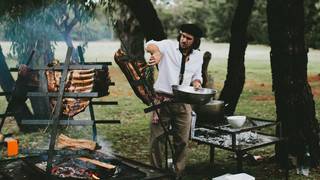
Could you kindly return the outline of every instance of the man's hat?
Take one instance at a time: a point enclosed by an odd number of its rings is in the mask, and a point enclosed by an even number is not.
[[[198,37],[199,38],[203,37],[203,33],[201,29],[195,24],[182,24],[179,29],[180,31],[193,35],[194,37]]]

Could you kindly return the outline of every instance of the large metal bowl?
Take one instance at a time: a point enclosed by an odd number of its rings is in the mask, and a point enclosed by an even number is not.
[[[213,97],[214,97],[217,91],[213,89],[205,88],[196,89],[191,86],[175,85],[172,86],[172,87],[174,98],[176,102],[181,102],[189,104],[195,104],[200,105],[208,103],[211,99]]]

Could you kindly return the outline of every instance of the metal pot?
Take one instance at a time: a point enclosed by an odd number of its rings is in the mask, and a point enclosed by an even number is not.
[[[224,114],[224,109],[226,105],[225,106],[224,101],[218,100],[211,100],[211,101],[204,105],[194,107],[194,109],[197,114],[197,121],[200,120],[198,121],[213,122],[220,122],[223,120]]]
[[[205,88],[196,89],[190,86],[177,85],[173,85],[172,87],[174,98],[177,102],[182,102],[184,103],[202,105],[208,103],[212,97],[216,94],[217,91],[213,89]]]

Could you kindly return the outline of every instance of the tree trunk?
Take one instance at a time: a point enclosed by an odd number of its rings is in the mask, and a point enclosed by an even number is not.
[[[208,51],[206,51],[203,56],[202,72],[202,79],[203,77],[202,87],[208,88],[212,88],[207,84],[209,84],[208,79],[209,79],[208,72],[208,66],[212,56],[210,52]]]
[[[65,32],[66,31],[62,32],[63,37],[67,46],[67,47],[71,47],[73,48],[71,60],[73,62],[79,63],[79,57],[78,52],[74,46],[73,43],[71,35],[71,31]]]
[[[153,39],[156,40],[161,40],[166,38],[162,25],[150,0],[134,0],[136,1],[129,0],[123,0],[121,1],[114,1],[112,4],[114,9],[118,10],[117,15],[118,19],[114,19],[115,23],[115,30],[118,36],[121,41],[121,49],[123,50],[134,59],[144,60],[144,39],[149,40]]]
[[[36,68],[42,68],[46,66],[52,59],[51,55],[52,55],[50,47],[50,41],[47,40],[49,39],[44,38],[40,40],[39,40],[36,48],[37,50],[32,62],[31,63],[31,67]],[[37,119],[47,119],[49,118],[51,113],[51,109],[49,103],[49,98],[47,97],[30,97],[30,99],[32,107],[34,114],[34,118]],[[45,75],[44,70],[40,70],[39,73],[39,87],[37,91],[42,92],[48,92],[47,87],[47,81]]]
[[[228,67],[226,79],[224,83],[224,86],[221,92],[219,99],[223,100],[228,105],[225,109],[225,114],[230,115],[234,114],[239,98],[242,92],[245,80],[245,73],[244,58],[245,52],[247,45],[247,38],[246,34],[249,17],[251,13],[253,4],[254,4],[254,0],[239,0],[232,24],[231,31],[231,36],[229,53],[228,62]]]
[[[140,25],[130,9],[126,5],[121,2],[115,2],[115,7],[118,11],[118,18],[114,19],[115,23],[115,30],[121,42],[121,49],[125,52],[134,60],[143,60],[144,58],[144,35]]]
[[[285,155],[287,150],[290,154],[297,156],[300,160],[308,150],[314,165],[318,164],[320,151],[319,146],[319,126],[315,114],[315,105],[310,87],[307,80],[307,66],[308,60],[307,53],[308,49],[305,47],[304,32],[304,4],[303,0],[268,0],[268,4],[267,8],[269,35],[271,46],[271,50],[270,54],[272,73],[273,88],[275,99],[277,117],[277,121],[281,122],[281,130],[278,126],[277,133],[279,137],[281,133],[287,140],[286,144],[281,144],[276,146],[276,150],[277,160],[283,165],[285,162]]]
[[[157,15],[157,14],[150,0],[134,0],[136,1],[129,0],[125,0],[124,3],[128,5],[128,6],[132,11],[139,22],[140,25],[145,37],[147,41],[152,39],[155,40],[162,40],[166,38],[166,34],[165,33],[161,22]]]

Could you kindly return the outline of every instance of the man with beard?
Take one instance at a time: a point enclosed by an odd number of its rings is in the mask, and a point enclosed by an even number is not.
[[[152,41],[147,42],[145,50],[151,54],[151,56],[148,62],[149,66],[158,65],[159,70],[157,79],[154,85],[154,89],[160,102],[166,101],[170,101],[173,95],[172,89],[172,85],[184,85],[189,86],[190,84],[197,89],[201,87],[202,78],[201,69],[202,71],[203,55],[199,49],[200,43],[200,39],[203,35],[202,31],[196,24],[184,24],[180,26],[177,41],[170,40]],[[159,121],[168,129],[170,126],[173,137],[173,147],[174,151],[173,158],[174,171],[179,178],[185,167],[185,163],[191,122],[191,112],[192,110],[190,104],[178,103],[165,103],[158,111],[161,120],[154,111],[151,123],[150,148],[151,164],[158,168],[162,168],[162,162],[163,148],[161,148],[165,140],[164,130]]]

